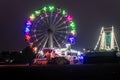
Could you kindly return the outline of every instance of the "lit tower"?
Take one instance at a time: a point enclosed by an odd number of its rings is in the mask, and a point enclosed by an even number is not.
[[[118,43],[117,43],[114,32],[114,27],[112,26],[113,27],[108,27],[106,28],[102,27],[99,37],[98,41],[94,49],[95,50],[106,50],[106,51],[114,49],[115,50],[119,51]]]

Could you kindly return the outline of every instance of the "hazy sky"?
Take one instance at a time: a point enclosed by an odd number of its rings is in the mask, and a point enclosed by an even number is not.
[[[76,44],[72,46],[76,49],[89,48],[94,48],[97,42],[99,36],[100,30],[102,26],[110,27],[113,25],[115,28],[117,36],[118,43],[120,43],[120,36],[119,38],[120,30],[120,0],[0,0],[0,50],[21,50],[27,46],[28,45],[25,41],[24,38],[24,34],[25,22],[29,16],[33,11],[37,9],[41,9],[41,7],[48,4],[52,4],[56,6],[57,7],[61,7],[67,10],[73,17],[74,22],[76,23],[77,31],[77,35]]]

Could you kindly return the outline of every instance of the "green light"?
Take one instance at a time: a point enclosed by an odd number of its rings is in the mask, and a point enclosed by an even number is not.
[[[70,25],[71,27],[75,27],[75,23],[72,21],[71,20]]]
[[[71,28],[75,30],[76,28],[77,27],[73,27]]]
[[[37,15],[41,14],[40,13],[40,10],[36,10],[35,13]]]
[[[49,6],[49,10],[52,11],[54,8],[54,6]]]
[[[65,15],[66,13],[65,9],[64,11],[63,9],[62,14]]]
[[[72,30],[75,30],[76,28],[75,23],[72,21],[70,21],[70,26]]]
[[[46,5],[45,8],[44,6],[42,10],[46,11],[47,9]]]

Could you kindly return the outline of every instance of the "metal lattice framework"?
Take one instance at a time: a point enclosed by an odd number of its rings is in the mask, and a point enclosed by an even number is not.
[[[108,27],[106,28],[102,27],[98,41],[94,49],[97,50],[110,50],[117,49],[119,51],[118,43],[117,43],[114,32],[114,27],[112,26],[113,27]]]

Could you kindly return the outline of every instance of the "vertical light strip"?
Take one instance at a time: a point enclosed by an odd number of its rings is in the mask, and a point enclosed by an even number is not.
[[[103,49],[104,43],[104,26],[103,29],[101,37],[100,46],[100,50]]]
[[[102,27],[99,37],[98,41],[94,49],[95,51],[97,49],[101,39],[102,39],[102,37],[103,27]]]
[[[111,38],[111,46],[110,44],[111,47],[109,48],[114,49],[115,48],[114,43],[114,27],[112,26]]]

